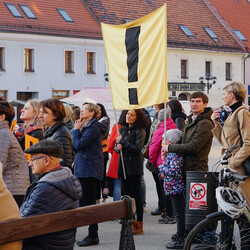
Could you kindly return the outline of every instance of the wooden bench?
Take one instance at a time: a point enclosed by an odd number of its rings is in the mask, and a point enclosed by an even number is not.
[[[121,219],[122,228],[121,228],[119,249],[135,249],[134,241],[130,225],[132,221],[133,215],[135,212],[135,204],[134,200],[127,196],[124,196],[121,201],[118,201],[105,204],[89,206],[81,208],[46,214],[34,216],[12,220],[0,222],[0,244],[24,239],[36,236],[60,231],[68,229],[75,228],[117,219]]]

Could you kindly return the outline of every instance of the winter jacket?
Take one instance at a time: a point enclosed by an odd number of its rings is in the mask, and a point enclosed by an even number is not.
[[[87,124],[82,130],[76,129],[71,132],[73,139],[73,144],[76,151],[76,155],[74,165],[74,170],[75,175],[79,178],[85,178],[92,177],[102,181],[103,175],[104,170],[103,169],[104,165],[102,147],[101,138],[101,130],[98,122],[95,118],[90,120]]]
[[[33,182],[27,191],[23,204],[20,209],[22,217],[26,217],[61,211],[78,208],[79,206],[79,200],[82,194],[80,182],[74,174],[73,176],[70,169],[62,167],[41,175],[38,182]],[[42,249],[65,250],[70,250],[74,248],[75,233],[77,229],[71,229],[34,237],[24,240],[23,245],[23,250],[31,249],[35,249],[37,250]]]
[[[229,158],[229,166],[234,169],[243,176],[244,172],[242,164],[246,158],[250,156],[250,131],[249,127],[250,121],[250,114],[248,110],[247,106],[243,105],[236,109],[233,113],[229,115],[225,122],[223,127],[219,126],[215,127],[212,131],[224,149],[228,149],[230,147],[234,145],[240,145],[240,137],[237,126],[237,117],[240,125],[240,130],[243,141],[243,146],[237,151],[232,153],[233,157]],[[241,187],[244,192],[250,201],[250,177],[248,177],[244,184],[241,182]]]
[[[185,187],[183,175],[183,167],[184,161],[183,163],[183,158],[180,154],[172,153],[168,153],[165,160],[163,164],[159,166],[159,174],[163,173],[164,175],[164,190],[166,195],[175,195],[186,192],[185,191]]]
[[[124,125],[120,129],[120,133],[122,137],[121,141],[120,139],[120,143],[122,146],[122,150],[124,163],[124,167],[126,172],[126,175],[142,175],[143,173],[143,158],[141,152],[145,140],[146,132],[144,128],[138,128],[134,125],[135,126],[128,127]],[[124,178],[124,176],[121,158],[121,154],[120,153],[118,168],[118,175],[120,178]]]
[[[175,112],[171,113],[171,117],[179,130],[183,131],[183,130],[185,126],[186,117],[187,117],[185,113],[177,111],[178,112]]]
[[[1,176],[2,175],[1,162],[0,165],[0,222],[8,220],[16,219],[21,217],[19,209],[14,199],[8,190]],[[4,244],[0,244],[0,250],[21,250],[22,248],[22,241],[16,241],[18,242],[13,242]]]
[[[28,164],[24,153],[21,147],[16,138],[10,130],[8,121],[0,121],[0,160],[3,166],[3,179],[8,189],[12,195],[24,195],[29,185],[29,181]]]
[[[173,144],[169,145],[168,150],[170,152],[184,154],[184,173],[187,171],[208,171],[208,155],[210,151],[212,142],[213,135],[211,131],[213,127],[213,123],[211,119],[212,109],[210,108],[205,108],[204,112],[200,114],[192,121],[192,115],[188,116],[188,120],[186,124],[183,132],[182,143],[180,144]]]
[[[24,128],[24,125],[20,126],[15,134],[15,135],[23,150],[25,150],[25,134],[26,134],[38,139],[40,141],[44,139],[43,134],[42,128],[36,125],[32,125],[28,128]]]
[[[162,164],[161,154],[162,142],[162,136],[164,132],[164,122],[165,121],[161,122],[158,128],[154,133],[152,139],[152,140],[149,146],[149,160],[153,165],[158,167],[158,166]],[[170,118],[166,120],[166,131],[170,129],[175,129],[176,127],[176,125],[171,118]]]
[[[61,145],[63,148],[63,155],[61,164],[62,166],[66,166],[70,168],[72,168],[72,164],[74,156],[73,147],[72,138],[68,129],[65,127],[64,122],[58,122],[56,123],[45,131],[44,135],[44,139],[48,139],[56,141],[61,144]]]
[[[109,139],[108,150],[109,153],[111,153],[111,157],[109,165],[109,168],[107,172],[107,176],[113,178],[117,179],[118,178],[117,169],[118,171],[119,154],[114,151],[115,141],[116,143],[116,137],[118,136],[117,132],[117,128],[116,125],[114,125],[111,132]],[[119,125],[118,123],[118,129],[122,128],[121,127],[120,123]]]

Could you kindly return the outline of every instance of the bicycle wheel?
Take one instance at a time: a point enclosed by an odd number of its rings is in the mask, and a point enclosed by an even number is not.
[[[232,219],[223,212],[217,212],[207,216],[203,221],[202,221],[193,228],[187,237],[185,243],[184,249],[187,250],[193,249],[198,250],[211,250],[219,249],[228,250],[250,250],[250,224],[246,217],[243,215],[236,219]]]

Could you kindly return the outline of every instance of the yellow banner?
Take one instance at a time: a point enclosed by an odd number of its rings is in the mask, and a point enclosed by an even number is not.
[[[167,82],[167,19],[166,14],[167,8],[165,3],[163,6],[150,14],[134,21],[120,25],[115,25],[101,24],[105,50],[108,69],[109,79],[111,89],[113,105],[115,109],[136,109],[154,105],[168,101]]]
[[[25,150],[27,149],[31,146],[37,143],[38,141],[39,143],[39,139],[36,138],[26,134],[25,137]],[[27,161],[29,162],[31,157],[30,154],[26,154]]]
[[[17,121],[15,120],[13,120],[11,125],[10,128],[11,132],[14,133],[15,127],[17,123]]]

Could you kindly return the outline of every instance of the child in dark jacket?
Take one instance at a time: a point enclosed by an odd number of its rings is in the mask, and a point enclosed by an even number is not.
[[[177,223],[177,233],[172,236],[172,241],[166,245],[166,248],[171,249],[183,249],[184,244],[185,224],[185,185],[183,175],[183,159],[182,155],[174,153],[167,153],[166,158],[162,165],[159,166],[159,174],[162,179],[164,179],[164,190],[166,195],[170,195],[171,200]],[[170,144],[174,144],[178,143],[181,139],[182,135],[182,131],[178,129],[170,129],[163,134],[163,139],[167,145]]]

